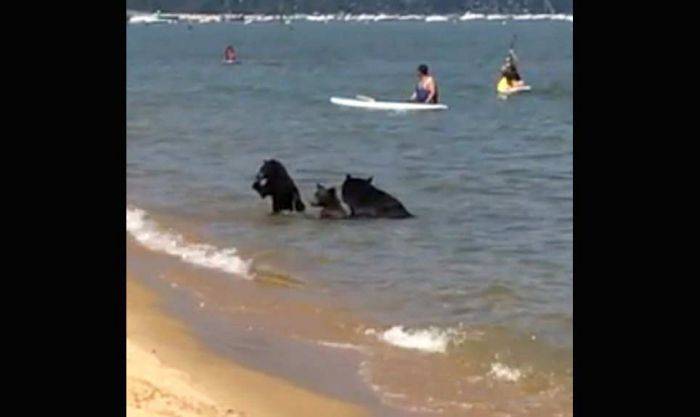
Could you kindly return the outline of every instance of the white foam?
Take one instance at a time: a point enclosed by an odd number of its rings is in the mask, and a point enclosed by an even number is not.
[[[486,18],[485,14],[478,13],[474,13],[467,11],[464,15],[460,16],[459,20],[463,21],[472,20],[482,20]]]
[[[332,21],[345,22],[361,22],[366,23],[373,22],[394,21],[461,22],[479,20],[496,21],[519,20],[549,20],[573,22],[573,14],[491,14],[473,13],[468,11],[461,15],[450,14],[440,15],[428,15],[412,14],[404,15],[380,13],[376,14],[305,14],[277,15],[255,14],[198,14],[192,13],[153,15],[147,15],[143,14],[131,16],[129,23],[135,24],[170,23],[184,22],[201,24],[227,22],[243,22],[244,24],[300,21],[322,23],[327,23]]]
[[[353,350],[365,353],[368,350],[364,347],[355,345],[348,343],[342,343],[326,341],[318,341],[317,343],[322,346],[338,349]]]
[[[335,20],[335,16],[330,14],[328,15],[309,15],[305,16],[305,20],[312,22],[326,22],[330,21]]]
[[[220,248],[207,244],[187,242],[180,234],[170,231],[161,230],[157,223],[149,219],[147,213],[143,210],[133,207],[127,209],[126,215],[127,231],[142,245],[151,250],[164,253],[178,258],[185,262],[195,265],[221,271],[247,279],[253,279],[254,276],[251,271],[251,260],[245,260],[238,256],[236,248]]]
[[[173,20],[167,19],[162,19],[161,17],[154,15],[138,15],[136,16],[132,16],[129,20],[129,24],[172,24],[177,23]]]
[[[488,374],[496,379],[510,382],[514,382],[518,381],[522,377],[522,373],[519,369],[515,368],[508,367],[508,366],[498,362],[496,362],[491,364],[491,369]]]
[[[425,22],[446,22],[450,20],[450,16],[438,15],[430,15],[425,18]]]
[[[453,329],[444,330],[436,327],[431,327],[424,329],[408,329],[401,326],[394,326],[384,332],[378,332],[373,329],[364,330],[366,335],[374,335],[380,340],[391,345],[403,348],[423,351],[433,353],[445,353],[449,345],[458,343],[464,338],[457,330]]]

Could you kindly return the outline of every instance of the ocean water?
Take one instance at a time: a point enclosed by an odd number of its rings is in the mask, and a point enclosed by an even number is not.
[[[367,394],[346,380],[329,394],[368,404],[375,401],[398,415],[572,415],[573,279],[572,269],[573,23],[565,21],[471,21],[455,23],[424,22],[244,24],[129,26],[127,30],[127,231],[131,244],[141,249],[129,252],[129,268],[146,270],[167,288],[185,291],[195,304],[173,294],[172,308],[188,318],[207,342],[224,353],[317,388],[329,386],[321,370],[296,369],[271,353],[282,349],[300,358],[318,349],[335,350],[344,360],[328,358],[328,366],[346,379],[349,368]],[[346,174],[374,178],[373,184],[399,198],[416,217],[406,220],[321,221],[309,204],[305,214],[270,216],[271,204],[250,188],[263,159],[276,158],[285,165],[308,204],[318,183],[339,187]],[[449,111],[417,113],[369,111],[335,107],[328,98],[361,94],[387,100],[408,98],[415,83],[415,66],[427,63],[439,82],[441,102],[450,105]],[[534,91],[502,100],[494,92],[497,72],[514,34],[523,78]],[[219,64],[225,45],[234,44],[242,64],[229,66]],[[205,317],[186,311],[191,303],[206,311]],[[261,332],[239,345],[251,327]],[[243,314],[243,306],[266,314]]]

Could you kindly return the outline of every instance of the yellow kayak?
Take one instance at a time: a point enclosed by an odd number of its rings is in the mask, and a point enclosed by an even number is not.
[[[498,93],[503,94],[510,94],[525,91],[530,91],[531,87],[526,85],[514,86],[509,85],[506,78],[502,77],[498,83],[496,88]]]
[[[510,88],[506,78],[504,77],[502,77],[498,83],[497,86],[497,90],[499,93],[503,93],[508,91]]]

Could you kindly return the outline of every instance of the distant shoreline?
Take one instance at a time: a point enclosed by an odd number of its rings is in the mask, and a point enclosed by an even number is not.
[[[568,21],[573,23],[573,14],[558,13],[554,14],[530,14],[475,13],[467,11],[461,14],[391,14],[385,13],[369,14],[365,13],[361,14],[338,13],[334,14],[304,14],[300,13],[290,14],[262,14],[228,13],[213,14],[199,13],[185,13],[151,12],[127,10],[127,22],[133,24],[178,23],[221,23],[228,22],[249,24],[254,23],[285,23],[301,21],[320,23],[337,22],[360,22],[364,23],[375,22],[409,21],[430,23],[449,22],[453,23],[471,21],[532,21],[539,20]]]

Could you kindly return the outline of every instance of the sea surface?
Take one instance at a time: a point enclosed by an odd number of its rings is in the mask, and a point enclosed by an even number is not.
[[[204,342],[223,355],[330,395],[368,406],[376,415],[417,416],[572,416],[573,282],[572,270],[573,23],[566,21],[472,21],[433,23],[424,22],[241,24],[127,26],[127,208],[128,268],[161,290],[171,311],[189,322]],[[317,183],[339,187],[346,175],[373,177],[373,184],[400,199],[415,219],[319,221],[317,209],[309,206]],[[441,101],[451,108],[447,111],[414,113],[373,111],[336,107],[328,101],[331,96],[353,97],[360,94],[387,100],[406,100],[416,83],[415,67],[426,62],[438,81]],[[261,199],[250,187],[263,159],[276,158],[284,164],[307,202],[307,213],[271,216],[271,201]],[[533,91],[503,100],[494,93],[498,70],[513,39],[520,62],[520,72]],[[241,64],[221,65],[221,56],[227,44],[235,45]]]

